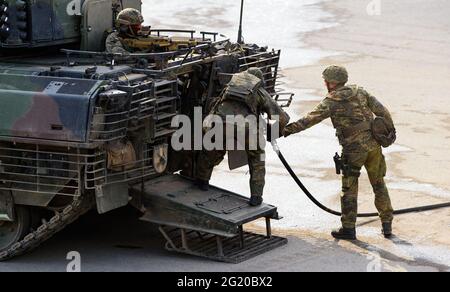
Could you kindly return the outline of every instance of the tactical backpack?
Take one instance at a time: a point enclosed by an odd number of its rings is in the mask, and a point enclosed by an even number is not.
[[[377,117],[372,123],[372,133],[374,138],[382,147],[386,148],[394,144],[397,138],[396,131],[396,130],[391,124],[387,122],[385,118],[379,117]]]
[[[262,87],[263,83],[260,79],[255,76],[251,74],[246,72],[242,72],[233,76],[230,82],[227,86],[224,92],[222,97],[221,102],[228,100],[232,100],[240,102],[246,104],[249,108],[253,114],[258,115],[258,105],[257,101],[254,97],[254,93],[258,90],[258,88]]]

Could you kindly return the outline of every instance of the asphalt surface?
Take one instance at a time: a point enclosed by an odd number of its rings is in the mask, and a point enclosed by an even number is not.
[[[204,259],[166,252],[163,248],[164,240],[158,231],[156,226],[138,220],[139,214],[131,208],[124,208],[105,215],[99,215],[93,212],[87,214],[33,252],[7,262],[0,263],[0,272],[25,271],[47,272],[48,271],[65,272],[71,261],[66,259],[69,252],[76,251],[81,255],[81,272],[121,271],[126,272],[140,271],[159,272],[234,272],[257,271],[263,272],[282,271],[390,271],[392,266],[410,271],[433,271],[442,270],[442,267],[435,267],[417,262],[405,262],[391,254],[380,251],[376,254],[353,251],[342,247],[337,242],[315,239],[290,237],[287,245],[245,262],[237,265],[212,262]],[[360,242],[354,244],[370,251],[371,247]]]

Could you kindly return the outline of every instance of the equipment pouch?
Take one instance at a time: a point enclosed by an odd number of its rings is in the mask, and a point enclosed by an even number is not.
[[[343,158],[345,157],[340,157],[338,153],[336,153],[333,159],[334,159],[336,169],[336,173],[337,175],[341,175],[341,174],[345,177],[360,177],[361,172],[359,168],[352,165],[348,162],[348,159]]]
[[[137,157],[135,149],[133,145],[129,140],[124,142],[120,141],[121,142],[115,142],[107,145],[107,169],[116,172],[125,171],[134,168],[137,160]]]
[[[336,173],[337,175],[341,175],[341,171],[343,168],[343,163],[342,158],[338,155],[340,154],[336,153],[333,159],[334,159],[336,169]]]

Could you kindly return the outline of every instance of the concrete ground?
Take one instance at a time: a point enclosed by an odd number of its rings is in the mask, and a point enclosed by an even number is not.
[[[93,212],[86,215],[32,253],[20,257],[8,262],[0,263],[0,272],[26,271],[49,272],[47,271],[65,272],[70,261],[66,259],[68,252],[77,251],[81,256],[81,272],[121,271],[190,272],[236,272],[325,271],[444,271],[450,268],[419,259],[407,260],[398,257],[386,251],[378,250],[363,242],[352,243],[360,252],[355,252],[337,242],[320,239],[296,237],[289,237],[289,244],[251,260],[237,265],[218,263],[198,258],[166,252],[163,248],[164,239],[158,233],[156,226],[139,221],[137,212],[130,208],[126,208],[101,216]]]

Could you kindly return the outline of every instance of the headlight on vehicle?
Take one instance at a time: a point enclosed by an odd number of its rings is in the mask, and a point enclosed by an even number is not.
[[[163,145],[158,145],[154,147],[153,158],[153,164],[155,171],[159,174],[161,174],[165,172],[167,168],[168,164],[168,144],[161,144]]]

